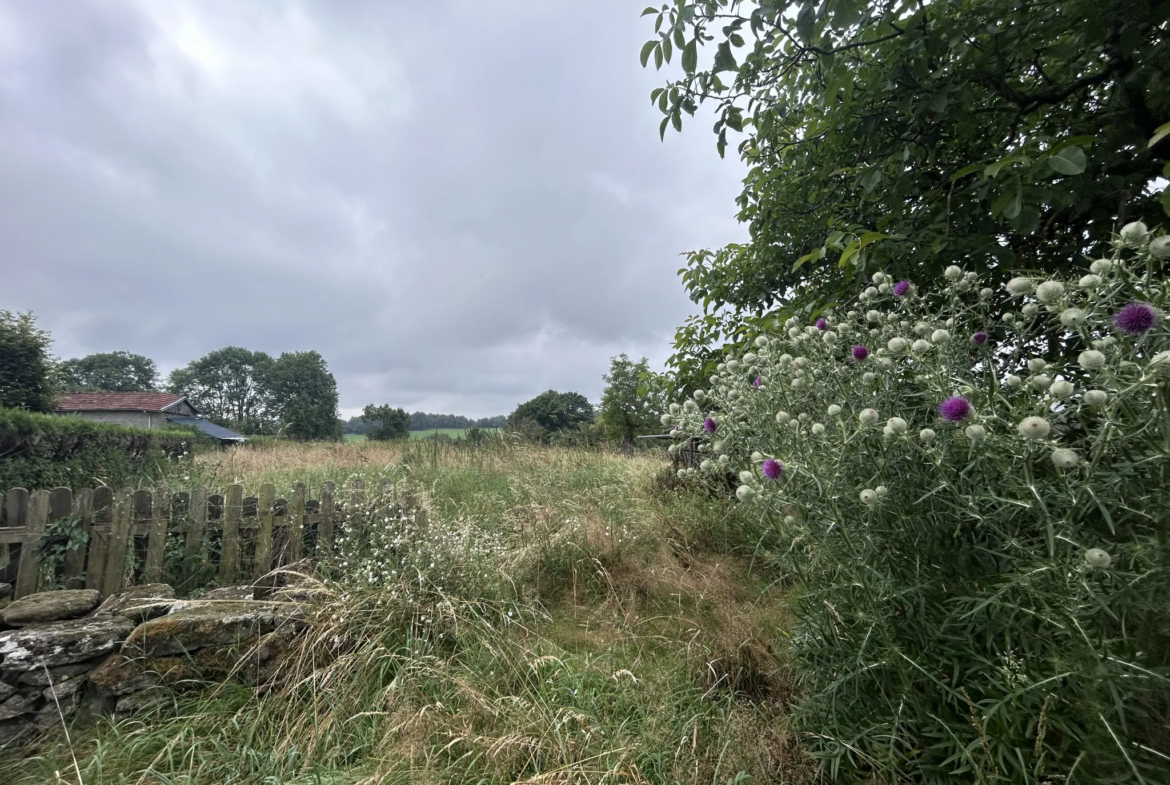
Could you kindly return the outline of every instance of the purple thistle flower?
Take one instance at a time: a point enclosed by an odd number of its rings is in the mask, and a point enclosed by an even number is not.
[[[704,422],[704,428],[707,433],[713,433],[717,430],[717,425],[714,419],[710,417],[707,417]]]
[[[756,377],[754,381],[753,380],[753,385],[758,388],[762,385],[763,381],[761,377]]]
[[[1145,332],[1154,327],[1158,320],[1157,314],[1153,307],[1147,303],[1135,302],[1124,306],[1113,318],[1115,326],[1122,331],[1135,334]]]
[[[864,345],[855,345],[852,349],[852,355],[855,360],[859,361],[864,360],[868,357],[869,351]]]
[[[826,319],[822,317],[816,320],[815,325],[819,330],[824,331],[828,329],[828,324]]]
[[[776,480],[780,478],[784,470],[783,464],[773,458],[767,458],[762,465],[762,472],[765,478],[769,480]]]
[[[895,284],[893,288],[893,292],[895,296],[900,297],[904,296],[909,290],[911,285],[909,281],[904,279]]]
[[[985,344],[988,339],[987,332],[979,331],[972,336],[972,339],[976,344],[981,345]]]
[[[971,412],[971,408],[970,404],[964,397],[958,396],[952,396],[941,403],[938,409],[940,416],[949,422],[956,423],[965,419]]]

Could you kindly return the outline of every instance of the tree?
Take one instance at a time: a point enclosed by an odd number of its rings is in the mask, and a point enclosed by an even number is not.
[[[208,415],[213,422],[248,433],[259,433],[271,426],[267,373],[274,360],[264,352],[254,352],[238,347],[227,347],[211,353],[170,374],[168,385],[169,391],[187,396],[198,410]]]
[[[155,363],[147,357],[122,351],[99,353],[64,361],[57,367],[62,389],[70,392],[87,391],[143,392],[156,390],[158,375]]]
[[[624,353],[611,359],[610,372],[602,377],[607,385],[602,395],[600,409],[600,419],[609,438],[621,438],[626,455],[632,455],[634,436],[661,431],[660,418],[664,410],[664,393],[661,387],[650,384],[652,377],[646,357],[635,363]]]
[[[387,405],[379,406],[369,404],[363,410],[362,420],[367,424],[366,435],[368,439],[376,441],[384,441],[397,440],[408,438],[411,424],[411,417],[401,408],[394,409]]]
[[[54,408],[54,388],[52,380],[52,363],[49,353],[51,338],[48,332],[37,328],[33,313],[16,313],[0,310],[0,407],[27,410],[33,412],[51,412]]]
[[[738,204],[750,242],[690,253],[682,277],[692,299],[704,308],[678,331],[673,366],[687,373],[707,374],[717,359],[703,355],[703,347],[788,318],[853,294],[857,279],[880,267],[898,277],[925,280],[955,261],[984,269],[992,286],[1013,266],[1056,270],[1068,265],[1128,220],[1155,222],[1170,213],[1170,188],[1154,196],[1153,180],[1168,173],[1170,117],[1170,4],[1148,0],[1079,0],[1041,5],[1002,0],[930,0],[918,3],[858,0],[741,3],[737,0],[669,4],[654,13],[657,36],[642,48],[641,62],[669,63],[677,51],[683,75],[651,93],[664,115],[661,133],[708,100],[717,106],[717,149],[723,155],[730,130],[745,133],[738,152],[750,168]],[[715,50],[708,68],[698,67],[703,47]]]
[[[307,440],[340,439],[342,434],[337,415],[338,397],[336,382],[321,355],[316,350],[282,354],[265,369],[262,378],[269,400],[270,411],[280,420],[282,432],[294,439]]]
[[[574,392],[559,393],[552,389],[522,404],[508,417],[507,423],[509,428],[526,433],[533,431],[532,424],[538,427],[542,438],[546,438],[552,433],[573,429],[583,424],[592,422],[594,417],[593,407],[584,396]]]

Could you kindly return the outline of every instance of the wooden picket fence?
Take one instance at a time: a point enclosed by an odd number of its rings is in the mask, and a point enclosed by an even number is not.
[[[362,508],[368,503],[364,481],[355,478],[345,499],[340,498],[334,482],[324,482],[316,499],[308,498],[304,484],[295,484],[288,499],[276,497],[273,484],[262,485],[255,496],[246,496],[243,485],[230,485],[221,495],[201,486],[190,491],[90,489],[76,490],[64,487],[29,492],[21,487],[8,490],[0,510],[0,566],[6,550],[9,560],[0,573],[13,585],[15,599],[42,590],[41,544],[54,521],[69,518],[85,532],[82,546],[66,551],[52,582],[67,588],[92,588],[108,594],[128,584],[163,581],[167,547],[182,549],[181,559],[210,561],[215,568],[215,582],[222,586],[259,578],[306,557],[325,558],[332,552],[338,523],[345,519],[349,510]],[[392,482],[382,479],[376,497],[389,500]]]

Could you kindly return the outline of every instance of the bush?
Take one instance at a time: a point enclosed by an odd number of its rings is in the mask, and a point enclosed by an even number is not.
[[[23,411],[0,409],[0,489],[6,490],[15,487],[34,489],[62,486],[81,488],[105,484],[114,487],[132,486],[158,477],[168,460],[185,454],[201,441],[197,435],[183,431],[155,431],[121,427],[67,416],[31,414]]]
[[[718,483],[731,472],[738,476],[737,497],[788,535],[782,561],[802,579],[791,646],[803,680],[796,717],[828,772],[853,782],[875,773],[886,782],[1150,782],[1164,780],[1170,748],[1170,628],[1165,623],[1170,606],[1170,331],[1165,318],[1167,237],[1150,242],[1144,226],[1128,225],[1107,259],[1094,261],[1086,275],[1054,280],[1013,279],[1004,292],[981,288],[977,274],[952,266],[934,292],[876,274],[854,309],[824,310],[814,326],[789,321],[782,336],[757,336],[753,350],[721,365],[711,385],[663,418],[680,436],[701,439],[702,466],[679,471]]]

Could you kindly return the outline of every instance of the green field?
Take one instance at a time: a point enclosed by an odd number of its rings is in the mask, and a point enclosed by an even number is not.
[[[437,429],[438,434],[442,434],[454,439],[462,438],[465,433],[465,429],[459,428],[444,428]],[[435,434],[437,430],[426,430],[428,431],[410,431],[410,438],[413,440],[425,439]],[[348,442],[362,442],[366,441],[366,437],[361,434],[345,434],[344,439]],[[495,432],[500,429],[482,428],[480,432]]]

